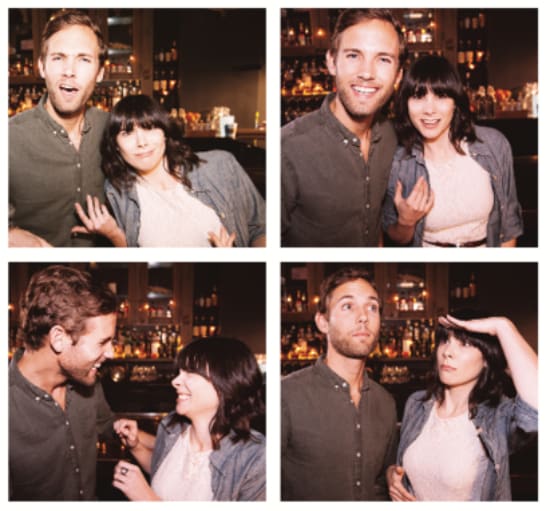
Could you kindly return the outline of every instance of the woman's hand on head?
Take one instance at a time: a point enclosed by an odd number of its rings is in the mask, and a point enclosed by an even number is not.
[[[213,247],[232,247],[236,238],[236,232],[229,235],[225,227],[221,226],[220,230],[218,235],[211,231],[208,232],[208,238]]]
[[[153,491],[147,482],[140,468],[126,461],[120,460],[115,467],[113,475],[113,486],[121,491],[132,501],[146,501],[161,500]]]
[[[425,178],[421,177],[416,182],[411,192],[407,198],[403,198],[403,186],[400,180],[397,181],[394,197],[394,201],[398,214],[398,223],[404,226],[410,227],[414,227],[418,221],[424,217],[433,207],[435,199],[434,194],[431,190]]]
[[[394,465],[390,465],[386,471],[386,478],[390,497],[392,501],[415,501],[416,499],[412,494],[407,491],[402,482],[405,472],[402,466]]]
[[[448,314],[446,316],[442,316],[438,318],[439,323],[446,328],[457,328],[472,332],[487,334],[495,336],[499,336],[500,329],[507,324],[512,323],[507,318],[503,317],[493,316],[484,318],[468,320],[461,320]]]
[[[126,239],[124,234],[109,211],[105,204],[101,204],[98,198],[86,195],[87,213],[79,203],[75,203],[75,209],[84,226],[76,226],[72,228],[72,232],[77,233],[99,234],[106,237],[112,241],[115,246],[126,246]]]

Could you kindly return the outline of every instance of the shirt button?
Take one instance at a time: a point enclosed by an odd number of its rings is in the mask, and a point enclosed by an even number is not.
[[[79,493],[81,496],[84,495],[84,491],[82,490],[80,490]]]
[[[65,423],[66,426],[69,426],[70,424],[68,420],[66,420]]]
[[[55,129],[53,132],[54,135],[57,135],[57,131]]]
[[[335,384],[334,387],[335,390],[338,390],[339,389],[339,385],[337,384]]]
[[[356,425],[356,429],[358,430],[362,427],[361,426],[358,422]]]
[[[361,452],[358,451],[356,454],[356,457],[359,458],[361,457]]]
[[[359,480],[357,480],[356,483],[355,483],[357,487],[361,486],[361,481]]]
[[[345,382],[343,382],[342,385],[343,388],[347,388],[347,383]]]
[[[79,467],[76,467],[75,469],[75,473],[79,473],[80,471]]]
[[[72,444],[69,446],[70,450],[75,450],[75,446]]]
[[[365,180],[367,181],[365,182],[369,182],[370,180],[370,176],[366,176]]]
[[[353,138],[353,143],[357,143],[358,141],[358,139],[357,138]]]
[[[370,209],[370,204],[367,204],[365,205],[366,209]]]
[[[77,187],[76,191],[79,192],[81,192],[81,188],[79,187]]]
[[[82,167],[81,166],[80,162],[79,164],[78,162],[76,166],[78,167],[76,168],[78,168]]]
[[[343,142],[346,146],[349,142],[348,139],[344,139]]]

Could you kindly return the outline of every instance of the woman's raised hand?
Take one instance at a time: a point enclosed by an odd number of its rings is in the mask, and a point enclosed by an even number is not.
[[[124,234],[117,224],[115,220],[108,210],[105,204],[101,204],[98,198],[86,195],[87,210],[87,214],[79,203],[75,203],[75,209],[84,226],[76,226],[72,228],[72,232],[80,233],[99,234],[104,236],[111,240],[115,246],[126,246],[126,239]]]
[[[114,422],[113,427],[116,433],[119,437],[122,443],[127,447],[131,449],[135,448],[139,442],[138,430],[138,426],[135,420],[126,419],[122,418]]]

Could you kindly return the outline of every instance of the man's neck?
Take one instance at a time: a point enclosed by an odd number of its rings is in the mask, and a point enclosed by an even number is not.
[[[375,115],[370,115],[354,118],[350,116],[337,95],[336,95],[334,99],[329,105],[332,112],[337,119],[362,142],[370,142],[371,127],[372,127],[374,121]]]
[[[17,364],[18,368],[24,377],[33,384],[51,395],[55,393],[57,389],[66,386],[68,382],[67,378],[60,370],[54,354],[49,353],[49,347],[44,347],[38,350],[34,351],[26,349]]]
[[[49,115],[59,124],[64,128],[77,151],[79,149],[84,123],[84,119],[86,110],[85,108],[70,116],[66,117],[60,116],[56,110],[53,107],[48,98],[44,106]]]
[[[354,393],[360,393],[363,383],[365,366],[366,362],[364,358],[352,358],[344,356],[329,348],[325,361],[327,366],[350,385],[350,390]]]

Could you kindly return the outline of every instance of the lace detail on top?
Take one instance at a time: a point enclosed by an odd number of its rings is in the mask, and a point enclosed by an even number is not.
[[[211,473],[209,459],[212,450],[204,451],[192,451],[189,440],[189,427],[179,437],[175,444],[161,464],[154,476],[151,485],[153,490],[162,500],[173,501],[212,501],[213,495],[211,484]]]

